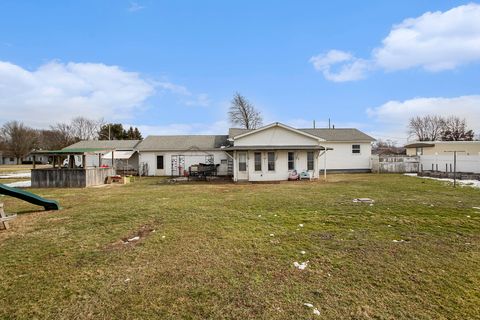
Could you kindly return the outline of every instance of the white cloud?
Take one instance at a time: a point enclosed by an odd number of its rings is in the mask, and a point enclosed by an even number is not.
[[[428,12],[416,18],[407,18],[402,23],[393,26],[386,38],[382,40],[382,45],[374,49],[370,58],[366,60],[356,58],[351,54],[336,50],[331,50],[326,55],[314,56],[310,60],[316,70],[322,71],[326,79],[333,81],[350,81],[362,79],[369,69],[379,68],[391,71],[420,67],[428,71],[435,71],[450,70],[469,63],[480,61],[480,5],[474,3],[456,7],[444,12]],[[339,65],[339,72],[331,73],[329,68],[333,65]]]
[[[330,50],[329,52],[312,57],[310,60],[316,70],[321,71],[326,79],[335,82],[342,82],[359,80],[365,77],[365,74],[369,67],[368,61],[356,58],[352,54],[339,50]],[[332,71],[332,67],[340,65],[339,70],[335,71]]]
[[[373,134],[382,139],[391,138],[394,140],[401,140],[402,136],[406,141],[408,120],[413,116],[434,115],[449,116],[454,115],[467,120],[467,125],[477,133],[480,133],[480,95],[470,95],[450,98],[438,97],[422,98],[418,98],[402,101],[390,101],[378,107],[367,109],[367,113],[376,123]]]
[[[34,126],[45,127],[54,122],[67,121],[76,116],[87,116],[91,118],[110,118],[117,119],[128,118],[136,108],[141,106],[145,100],[155,93],[155,85],[142,77],[137,73],[125,71],[116,66],[109,66],[97,63],[70,63],[50,62],[41,66],[33,72],[11,63],[0,61],[0,121],[17,119]]]
[[[131,2],[129,8],[128,6],[128,11],[133,12],[135,12],[145,9],[145,6],[143,6],[136,2]]]
[[[35,70],[31,71],[9,62],[0,61],[0,123],[11,120],[19,120],[35,127],[44,128],[57,122],[67,122],[77,116],[84,116],[97,119],[104,118],[110,121],[115,121],[129,119],[139,110],[143,108],[146,100],[156,94],[164,92],[178,97],[180,103],[190,106],[207,106],[211,103],[209,97],[206,93],[198,94],[193,94],[186,87],[166,81],[155,81],[147,79],[138,73],[125,71],[117,66],[110,66],[98,63],[62,63],[54,61],[42,65]]]
[[[480,60],[480,5],[474,3],[453,8],[445,12],[428,12],[417,18],[406,19],[400,24],[393,27],[389,34],[382,42],[382,46],[374,51],[374,58],[379,66],[388,70],[397,70],[415,67],[421,67],[430,71],[437,71],[453,69],[461,65]]]

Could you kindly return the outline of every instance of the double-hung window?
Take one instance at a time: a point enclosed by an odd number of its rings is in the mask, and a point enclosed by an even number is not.
[[[267,158],[268,160],[268,171],[275,171],[275,152],[268,152]]]
[[[246,171],[246,153],[244,152],[240,153],[239,154],[239,171],[243,171],[242,172]]]
[[[261,152],[255,152],[254,155],[254,170],[257,171],[262,171],[262,156]]]
[[[293,152],[288,152],[288,170],[294,170],[295,168],[295,153]]]
[[[307,153],[307,170],[314,170],[314,152],[310,151],[308,152]]]
[[[352,154],[359,154],[361,153],[360,146],[359,144],[355,144],[353,145],[352,146]]]

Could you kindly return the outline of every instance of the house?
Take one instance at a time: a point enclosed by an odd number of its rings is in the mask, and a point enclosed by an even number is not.
[[[480,141],[416,141],[405,145],[407,155],[412,156],[419,155],[417,156],[426,155],[443,155],[450,151],[465,151],[461,154],[466,155],[480,155]]]
[[[136,149],[139,153],[139,161],[140,171],[148,175],[165,176],[175,176],[184,175],[191,165],[201,163],[213,164],[218,165],[218,175],[231,175],[234,181],[272,181],[287,180],[290,171],[295,170],[299,172],[305,171],[310,173],[311,177],[317,178],[324,169],[330,171],[370,172],[371,168],[371,144],[375,139],[356,129],[329,129],[323,128],[297,129],[278,122],[253,130],[231,128],[228,135],[194,135],[172,136],[149,136],[137,145]]]
[[[336,129],[320,128],[298,129],[277,122],[255,130],[235,129],[230,129],[229,136],[234,145],[226,150],[233,150],[234,168],[234,181],[246,180],[251,181],[270,181],[287,180],[290,171],[295,170],[299,172],[305,171],[310,172],[313,178],[318,178],[322,170],[333,171],[368,172],[371,170],[371,144],[375,139],[356,129]]]
[[[112,154],[115,161],[115,167],[119,170],[131,170],[136,171],[139,165],[138,158],[138,153],[135,148],[139,144],[140,140],[83,140],[85,141],[80,141],[67,147],[62,149],[63,150],[98,149],[102,149],[106,151],[97,155],[86,155],[86,163],[85,167],[98,167],[102,165],[112,166]],[[81,158],[75,161],[81,162]]]
[[[218,165],[217,175],[229,175],[228,165],[233,163],[230,156],[223,150],[230,145],[227,135],[156,135],[147,137],[136,146],[139,156],[139,172],[146,175],[153,176],[183,176],[191,165],[202,163]]]
[[[0,151],[0,165],[6,165],[27,164],[31,164],[33,161],[33,157],[32,155],[28,155],[20,159],[18,159],[14,156],[9,153],[4,151]],[[38,164],[46,164],[50,161],[49,160],[47,156],[40,156],[35,158],[35,162]]]

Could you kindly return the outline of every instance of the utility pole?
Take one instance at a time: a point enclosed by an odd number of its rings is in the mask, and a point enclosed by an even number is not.
[[[466,151],[453,150],[455,151],[445,151],[443,152],[453,153],[454,157],[454,164],[453,168],[454,178],[454,189],[456,186],[456,167],[457,157],[457,153],[463,153]]]

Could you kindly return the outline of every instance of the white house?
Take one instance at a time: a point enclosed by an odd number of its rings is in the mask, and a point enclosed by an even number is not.
[[[287,180],[290,171],[295,170],[299,172],[306,171],[314,178],[318,178],[325,168],[329,171],[346,171],[367,172],[371,170],[371,143],[373,138],[356,129],[296,129],[280,123],[273,123],[258,129],[252,130],[231,128],[228,135],[194,135],[172,136],[149,136],[135,147],[139,154],[139,172],[153,176],[176,176],[183,175],[191,165],[201,163],[218,164],[218,175],[232,175],[234,181],[272,181]]]
[[[371,171],[371,143],[374,139],[356,129],[296,129],[280,123],[273,123],[255,130],[230,129],[230,136],[233,145],[225,150],[233,151],[234,167],[233,177],[235,181],[270,181],[287,180],[290,171],[295,170],[299,172],[308,171],[313,178],[318,178],[323,170],[332,171]]]

